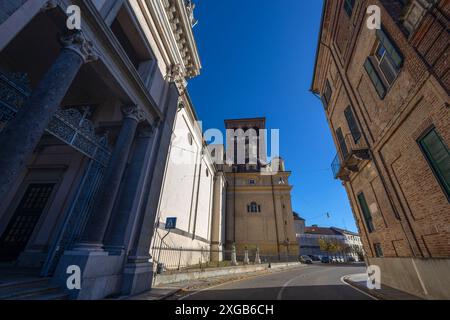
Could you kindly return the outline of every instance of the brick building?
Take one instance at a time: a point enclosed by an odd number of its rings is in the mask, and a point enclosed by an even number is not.
[[[450,75],[448,61],[450,1],[417,0],[409,1],[394,0],[384,1],[325,0],[314,75],[311,91],[322,99],[328,121],[338,152],[332,165],[335,178],[343,181],[362,237],[368,264],[380,266],[383,283],[425,298],[450,298],[450,130],[449,103]],[[375,4],[381,9],[381,29],[371,31],[367,26],[367,7]]]

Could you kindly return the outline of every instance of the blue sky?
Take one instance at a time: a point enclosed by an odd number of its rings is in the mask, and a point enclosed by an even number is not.
[[[271,1],[267,0],[196,0],[197,5],[195,14],[199,22],[194,30],[203,67],[202,74],[189,82],[189,91],[199,117],[203,122],[203,129],[213,128],[224,129],[224,119],[266,116],[268,129],[280,129],[280,154],[285,159],[287,169],[292,171],[291,183],[294,187],[292,195],[293,209],[306,219],[307,225],[315,224],[342,227],[357,231],[346,193],[340,182],[332,178],[331,163],[336,153],[321,102],[309,92],[313,72],[322,7],[322,1],[292,0]]]

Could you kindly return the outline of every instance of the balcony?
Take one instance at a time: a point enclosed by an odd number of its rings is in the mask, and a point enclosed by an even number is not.
[[[370,151],[363,137],[359,134],[351,134],[344,136],[338,137],[339,145],[339,151],[332,163],[332,171],[335,179],[339,179],[343,181],[349,181],[352,173],[359,171],[359,165],[362,161],[370,159]]]

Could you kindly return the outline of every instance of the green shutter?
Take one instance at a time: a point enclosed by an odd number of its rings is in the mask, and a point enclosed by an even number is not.
[[[450,198],[450,152],[448,148],[442,140],[434,128],[418,142],[420,144],[432,168],[444,189],[448,197]]]
[[[345,109],[344,114],[346,119],[351,133],[355,143],[358,143],[361,137],[361,133],[359,129],[358,125],[354,116],[351,106],[349,106]]]
[[[341,127],[336,130],[336,134],[337,138],[341,151],[343,161],[346,161],[349,154],[348,149],[346,144],[344,135],[343,135]]]
[[[386,89],[380,77],[376,71],[374,67],[370,58],[367,58],[365,63],[364,66],[380,98],[384,98],[386,94]]]
[[[372,223],[372,218],[367,202],[363,193],[361,193],[358,195],[358,199],[363,215],[363,217],[364,219],[369,232],[373,232],[374,230],[373,221]]]
[[[395,68],[398,70],[396,71],[400,70],[403,64],[403,58],[401,54],[396,48],[394,44],[387,35],[382,29],[377,29],[376,33],[377,37],[381,43],[382,43],[386,50],[386,51],[390,56]]]

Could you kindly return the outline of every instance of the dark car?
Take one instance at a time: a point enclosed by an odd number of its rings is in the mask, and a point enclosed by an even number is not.
[[[351,257],[348,257],[347,260],[347,262],[352,263],[356,262],[355,261],[355,258]]]
[[[308,255],[311,259],[313,261],[321,261],[321,260],[318,256],[312,255]]]
[[[322,263],[330,263],[331,262],[329,257],[322,257],[321,260]]]

